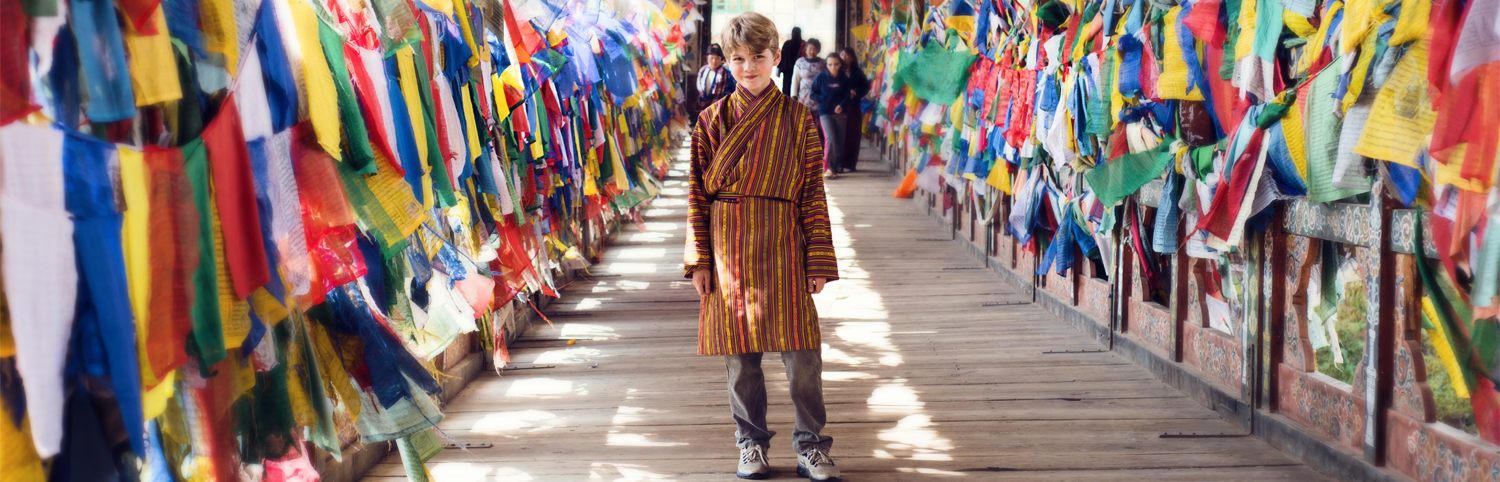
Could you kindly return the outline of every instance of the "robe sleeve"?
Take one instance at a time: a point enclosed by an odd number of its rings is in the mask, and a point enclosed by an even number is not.
[[[684,277],[691,278],[694,270],[699,267],[713,268],[713,259],[711,229],[711,203],[705,190],[703,178],[704,172],[712,158],[707,129],[709,123],[705,119],[710,111],[706,110],[701,115],[693,133],[689,174],[689,186],[687,228],[684,252]]]
[[[806,277],[822,277],[830,281],[839,279],[837,262],[831,239],[831,229],[822,174],[824,169],[823,142],[810,110],[803,117],[802,129],[805,140],[803,179],[799,202],[800,222],[804,241]]]

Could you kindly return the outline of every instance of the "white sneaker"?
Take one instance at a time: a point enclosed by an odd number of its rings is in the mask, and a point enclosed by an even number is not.
[[[797,474],[802,477],[807,477],[814,482],[840,481],[839,470],[826,452],[819,450],[814,450],[805,454],[799,454]]]
[[[736,474],[739,478],[746,479],[760,480],[769,478],[770,472],[770,467],[767,460],[765,448],[757,446],[755,447],[741,449],[741,455]]]

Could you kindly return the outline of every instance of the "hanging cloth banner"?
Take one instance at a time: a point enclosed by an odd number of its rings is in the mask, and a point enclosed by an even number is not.
[[[226,259],[235,294],[239,300],[247,299],[251,292],[270,281],[270,275],[265,246],[260,231],[259,211],[255,198],[254,179],[236,105],[236,99],[232,96],[225,100],[217,118],[204,129],[203,141],[212,165],[214,192],[219,213],[222,219]]]
[[[113,389],[123,427],[143,427],[138,357],[136,350],[135,321],[131,311],[127,286],[117,281],[126,278],[122,239],[123,217],[117,208],[111,168],[117,151],[114,146],[82,133],[68,133],[64,146],[63,169],[65,180],[67,210],[73,217],[75,246],[83,290],[78,292],[79,324],[70,354],[88,361],[85,371],[108,381]],[[145,454],[144,431],[126,429],[134,453]]]
[[[32,440],[40,457],[47,458],[60,452],[63,435],[64,395],[63,373],[74,319],[79,277],[74,252],[74,227],[66,210],[63,169],[64,134],[59,131],[20,124],[11,124],[0,129],[0,162],[3,166],[3,189],[0,193],[0,241],[5,245],[0,257],[13,339],[22,341],[16,344],[16,369],[22,380]]]

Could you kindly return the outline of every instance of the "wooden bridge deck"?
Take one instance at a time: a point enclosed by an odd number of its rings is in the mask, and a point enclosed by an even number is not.
[[[943,269],[977,266],[956,244],[916,241],[940,233],[933,221],[890,196],[892,183],[880,174],[858,173],[828,183],[835,238],[843,278],[816,298],[823,321],[826,399],[834,457],[848,481],[923,480],[1322,480],[1318,474],[1255,438],[1162,439],[1162,432],[1237,432],[1237,427],[1113,353],[1042,355],[1043,350],[1095,348],[1092,342],[983,269]],[[516,364],[545,368],[482,374],[448,406],[441,428],[458,441],[493,443],[493,448],[445,451],[427,464],[441,482],[587,480],[730,480],[737,459],[722,360],[695,355],[697,295],[680,273],[686,190],[681,179],[673,179],[647,213],[644,231],[628,225],[592,271],[598,279],[572,283],[553,307],[555,327],[536,325],[511,349]],[[769,451],[776,479],[794,479],[795,457],[791,451],[791,408],[779,356],[765,358],[772,429],[780,432]],[[405,476],[394,453],[364,479],[371,482],[392,481]],[[983,307],[986,302],[1021,301],[1025,304]]]

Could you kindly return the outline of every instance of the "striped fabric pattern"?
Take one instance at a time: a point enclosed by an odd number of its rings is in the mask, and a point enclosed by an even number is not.
[[[817,311],[806,285],[809,277],[838,278],[822,176],[822,143],[811,111],[771,87],[756,96],[742,89],[702,112],[694,133],[690,174],[688,230],[685,248],[685,276],[699,266],[713,268],[713,292],[701,300],[699,355],[721,355],[813,349],[822,346]]]

